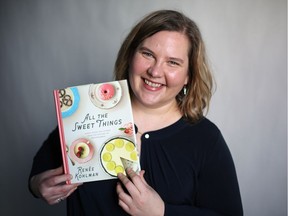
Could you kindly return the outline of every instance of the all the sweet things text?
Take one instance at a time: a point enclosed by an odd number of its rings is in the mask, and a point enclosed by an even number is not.
[[[78,122],[79,121],[75,122],[74,126],[72,130],[74,132],[78,130],[87,130],[92,129],[95,127],[104,127],[109,126],[118,125],[122,124],[122,119],[108,119],[108,113],[93,115],[89,114],[86,114],[83,120]]]

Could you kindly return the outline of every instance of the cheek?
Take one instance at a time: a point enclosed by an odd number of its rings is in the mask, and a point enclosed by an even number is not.
[[[129,66],[128,76],[129,82],[133,90],[136,85],[137,87],[138,78],[140,74],[141,69],[140,71],[139,67],[138,63],[137,65],[135,61],[131,61],[131,64]]]
[[[169,85],[169,82],[171,86],[177,86],[179,85],[184,86],[182,85],[187,84],[188,80],[188,73],[180,72],[174,72],[176,73],[172,73],[167,75],[168,76],[167,79]]]
[[[131,74],[136,75],[141,74],[146,71],[149,67],[149,63],[142,58],[136,54],[135,55],[132,59],[130,63],[129,72]]]

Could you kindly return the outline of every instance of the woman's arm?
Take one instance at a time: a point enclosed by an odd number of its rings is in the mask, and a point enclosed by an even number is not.
[[[165,202],[165,204],[156,191],[151,188],[146,182],[143,175],[138,176],[132,171],[128,172],[128,177],[121,174],[118,177],[122,183],[117,185],[117,191],[120,206],[128,213],[134,215],[145,215],[145,211],[149,211],[149,215],[159,215],[172,216],[177,215],[186,216],[225,216],[229,215],[234,216],[243,216],[243,211],[238,182],[234,165],[230,152],[220,132],[218,138],[218,139],[211,147],[206,155],[200,172],[198,178],[198,183],[195,200],[195,203],[179,205]]]
[[[45,141],[33,159],[33,163],[28,182],[28,186],[30,191],[36,198],[40,198],[44,200],[49,204],[55,204],[64,199],[68,197],[72,192],[76,190],[79,184],[67,185],[65,182],[71,179],[71,175],[63,173],[62,160],[58,129],[56,128],[49,136]]]
[[[230,151],[220,131],[216,142],[209,146],[209,150],[204,159],[198,178],[197,192],[195,202],[195,206],[189,205],[177,205],[165,203],[165,216],[180,215],[215,216],[222,216],[226,215],[237,216],[243,216],[243,211],[241,197],[234,163]]]

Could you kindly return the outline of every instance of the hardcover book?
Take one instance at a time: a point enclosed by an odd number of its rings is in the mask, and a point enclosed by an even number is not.
[[[140,171],[139,155],[138,155],[131,104],[128,86],[126,80],[115,81],[103,83],[82,85],[59,89],[53,91],[54,95],[61,146],[64,170],[65,173],[72,174],[73,178],[68,183],[87,182],[91,181],[106,180],[116,178],[119,172],[126,174],[125,170],[130,167],[136,172]]]

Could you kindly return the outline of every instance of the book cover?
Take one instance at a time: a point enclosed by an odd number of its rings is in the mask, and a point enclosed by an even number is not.
[[[117,173],[121,172],[125,174],[125,169],[130,167],[136,172],[140,171],[139,155],[138,155],[131,103],[127,81],[125,80],[111,82],[81,85],[59,89],[53,91],[55,101],[57,118],[60,137],[64,171],[66,173],[72,174],[73,178],[68,183],[86,182],[112,179],[117,177]]]

